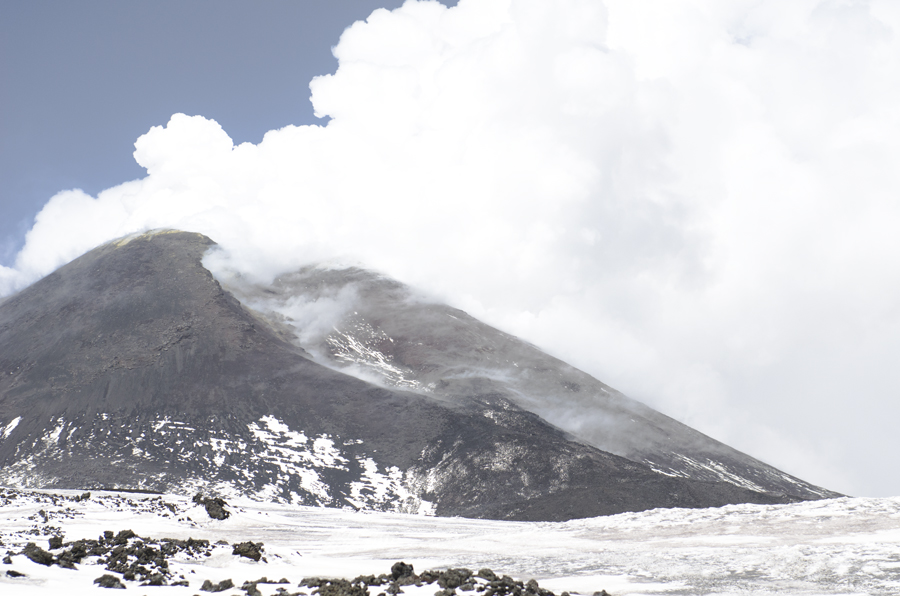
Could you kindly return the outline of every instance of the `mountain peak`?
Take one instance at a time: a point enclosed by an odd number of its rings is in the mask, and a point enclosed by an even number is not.
[[[565,519],[660,507],[700,507],[742,502],[770,503],[833,495],[761,464],[645,407],[530,345],[446,306],[413,299],[406,286],[360,269],[304,269],[265,286],[232,280],[224,287],[200,262],[213,241],[199,234],[165,231],[134,236],[96,248],[0,304],[0,485],[52,488],[118,487],[193,494],[201,485],[217,492],[297,504],[514,519]],[[580,410],[586,420],[610,419],[608,426],[566,424],[565,418]]]

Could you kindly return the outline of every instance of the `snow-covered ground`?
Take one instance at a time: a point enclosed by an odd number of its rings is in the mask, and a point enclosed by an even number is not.
[[[343,577],[387,573],[394,562],[404,560],[418,571],[464,566],[476,571],[484,567],[523,581],[534,578],[546,589],[591,595],[602,588],[615,596],[630,594],[839,594],[900,595],[900,498],[876,499],[846,498],[779,506],[744,505],[702,510],[671,509],[555,523],[503,522],[298,507],[245,501],[230,502],[231,518],[220,521],[210,519],[203,508],[184,496],[94,492],[88,500],[74,501],[77,491],[0,491],[0,554],[20,553],[28,541],[48,550],[48,537],[61,532],[66,542],[96,538],[104,532],[130,529],[143,538],[208,539],[210,555],[177,555],[171,564],[172,581],[187,580],[188,586],[145,586],[125,581],[129,593],[171,595],[199,594],[203,581],[232,580],[236,586],[220,594],[245,594],[239,588],[246,580],[286,578],[291,584],[257,584],[264,596],[282,591],[312,593],[297,584],[305,577]],[[36,564],[22,554],[11,554],[11,564],[0,563],[0,595],[110,594],[92,581],[108,572],[90,556],[73,570]],[[265,563],[233,555],[231,545],[213,544],[221,539],[232,544],[247,541],[264,542]],[[432,596],[438,586],[403,587],[407,596]],[[9,577],[10,569],[25,577]]]

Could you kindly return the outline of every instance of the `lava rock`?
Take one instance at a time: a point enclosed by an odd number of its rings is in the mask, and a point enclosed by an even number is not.
[[[105,574],[95,579],[93,583],[97,584],[100,587],[106,588],[121,589],[125,589],[125,587],[117,577],[109,574]]]
[[[151,574],[148,579],[140,584],[143,586],[164,586],[168,585],[166,579],[163,575],[159,573]]]
[[[231,513],[224,508],[227,504],[225,500],[221,498],[209,498],[203,497],[202,493],[198,493],[192,498],[193,502],[204,506],[210,518],[218,520],[223,520],[229,518]]]
[[[112,540],[113,544],[118,545],[125,545],[130,538],[136,537],[136,534],[132,530],[128,529],[129,530],[121,530]]]
[[[366,584],[361,583],[351,583],[350,581],[341,579],[335,579],[329,581],[319,587],[319,596],[368,596],[369,594]]]
[[[54,550],[59,549],[63,547],[63,540],[62,536],[52,536],[48,542],[50,550]]]
[[[233,548],[232,554],[248,558],[258,562],[262,556],[261,552],[263,549],[263,543],[254,543],[251,541],[235,544]]]
[[[21,577],[25,577],[27,576],[23,573],[19,572],[15,570],[9,570],[6,572],[6,576],[14,578]]]
[[[215,584],[206,579],[200,589],[201,591],[210,592],[221,592],[234,587],[234,582],[230,579],[223,580]]]
[[[54,562],[54,558],[52,554],[29,542],[24,549],[24,555],[34,562],[42,565],[49,566]]]
[[[383,585],[388,578],[387,576],[376,576],[371,574],[369,575],[359,575],[351,581],[354,583],[363,583],[369,586],[378,586]]]
[[[392,565],[391,570],[392,579],[396,581],[401,578],[412,576],[414,573],[414,569],[412,565],[407,564],[403,561],[399,561]]]
[[[472,571],[464,568],[460,568],[456,569],[449,569],[440,574],[437,580],[439,586],[444,589],[448,589],[452,590],[464,584],[472,575]]]

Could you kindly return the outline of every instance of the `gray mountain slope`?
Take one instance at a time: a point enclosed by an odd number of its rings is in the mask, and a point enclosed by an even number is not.
[[[263,324],[261,315],[246,308],[202,266],[201,257],[214,242],[198,234],[169,232],[147,234],[98,247],[0,304],[0,486],[58,488],[118,487],[189,493],[199,489],[299,504],[512,519],[558,520],[661,507],[706,507],[741,502],[771,503],[793,500],[793,496],[769,494],[724,483],[673,477],[579,441],[510,399],[508,386],[491,378],[446,379],[454,391],[425,391],[370,383],[317,362],[276,324]]]
[[[252,305],[275,328],[283,328],[285,337],[314,356],[320,362],[365,378],[377,378],[384,384],[452,401],[485,387],[592,446],[643,464],[666,475],[715,482],[727,482],[752,490],[807,499],[840,496],[836,493],[803,481],[736,450],[630,398],[581,371],[545,353],[530,344],[476,320],[464,312],[424,298],[398,282],[359,268],[331,269],[312,267],[280,277],[266,287],[231,278],[225,283],[244,303]],[[311,334],[301,325],[309,313],[329,312],[331,327]]]

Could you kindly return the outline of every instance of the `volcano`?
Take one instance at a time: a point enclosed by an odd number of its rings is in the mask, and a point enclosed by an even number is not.
[[[191,494],[199,491],[293,504],[498,519],[562,520],[663,507],[706,507],[737,503],[781,503],[838,496],[744,455],[628,397],[529,344],[480,322],[463,312],[424,297],[399,282],[360,268],[306,267],[263,285],[234,276],[217,280],[203,265],[203,257],[216,243],[201,234],[157,230],[100,246],[0,303],[0,485],[22,488],[113,488]]]

